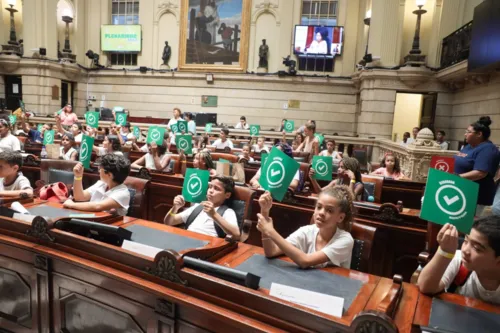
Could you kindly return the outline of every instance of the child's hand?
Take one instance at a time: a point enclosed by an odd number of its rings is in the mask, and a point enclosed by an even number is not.
[[[258,220],[257,228],[264,236],[269,237],[270,235],[274,230],[273,222],[272,218],[268,217],[265,217],[261,214],[257,214]]]
[[[315,174],[315,170],[312,168],[309,169],[309,175],[311,179]]]
[[[150,145],[150,151],[151,155],[156,156],[157,152],[157,147],[158,147],[156,143],[157,142],[152,142]]]
[[[437,240],[442,250],[445,252],[454,254],[458,248],[458,232],[455,226],[448,223],[442,227],[437,236]]]
[[[73,204],[74,204],[73,200],[69,199],[68,199],[63,203],[63,207],[66,208],[72,208]]]
[[[215,215],[216,212],[214,208],[214,204],[213,203],[208,201],[203,201],[205,202],[201,202],[202,207],[203,205],[203,210],[207,215],[213,219]]]
[[[177,195],[174,199],[173,204],[173,208],[175,208],[177,210],[185,206],[185,201],[182,195]]]
[[[346,173],[350,180],[355,180],[356,177],[355,177],[354,173],[350,170],[346,170]]]
[[[74,174],[75,177],[78,178],[82,177],[84,172],[84,168],[82,163],[78,163],[74,168],[73,170]]]
[[[261,213],[265,216],[269,216],[269,212],[272,207],[272,203],[273,203],[272,197],[269,191],[267,191],[259,197],[259,204],[261,209]]]

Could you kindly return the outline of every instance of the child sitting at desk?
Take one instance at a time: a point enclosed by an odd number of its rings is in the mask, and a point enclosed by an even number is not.
[[[254,160],[250,155],[250,146],[247,144],[245,144],[242,148],[242,152],[238,157],[238,162],[240,162],[243,158],[243,160],[247,160],[249,162],[254,162]]]
[[[126,216],[130,202],[130,193],[127,187],[123,183],[128,176],[130,171],[130,162],[122,156],[114,154],[106,154],[101,158],[101,162],[99,166],[99,172],[100,180],[90,187],[83,191],[82,181],[84,169],[82,164],[78,163],[73,169],[74,175],[73,191],[74,197],[74,201],[69,199],[64,202],[64,207],[71,209],[93,212],[98,212],[116,210],[117,215]]]
[[[164,223],[168,225],[177,225],[182,223],[186,223],[186,229],[192,231],[211,236],[224,238],[227,235],[231,235],[236,241],[240,236],[240,232],[236,215],[234,211],[226,206],[225,203],[230,200],[234,192],[234,182],[231,177],[219,176],[215,176],[209,184],[207,195],[207,200],[193,205],[189,208],[178,214],[179,209],[185,205],[185,201],[181,194],[174,197],[173,206],[164,219]]]
[[[273,220],[268,216],[272,205],[272,198],[269,192],[264,193],[258,200],[261,207],[261,212],[258,216],[258,223],[257,228],[261,233],[265,255],[269,258],[284,254],[294,261],[300,268],[317,267],[324,267],[332,264],[341,267],[350,268],[352,252],[354,241],[350,233],[350,228],[353,215],[353,195],[347,186],[337,186],[328,188],[319,194],[313,217],[315,223],[300,228],[285,239],[274,229]]]
[[[437,235],[437,240],[440,246],[437,252],[431,260],[422,271],[418,279],[418,285],[421,292],[428,294],[435,294],[444,290],[448,292],[457,293],[464,296],[476,298],[491,303],[500,304],[500,219],[495,216],[488,216],[477,220],[473,225],[470,234],[466,235],[460,251],[458,247],[458,232],[455,226],[446,223]]]
[[[22,166],[23,159],[20,152],[5,151],[0,153],[0,197],[17,197],[24,193],[30,197],[33,196],[33,191],[29,179],[24,176],[19,170]]]
[[[75,142],[74,139],[73,135],[70,133],[65,133],[62,138],[61,142],[60,153],[60,158],[64,160],[69,160],[76,161],[78,156],[78,154],[77,150],[73,147]]]
[[[399,160],[396,156],[391,153],[387,153],[382,160],[380,166],[382,166],[370,174],[373,175],[378,175],[382,176],[386,178],[391,178],[395,180],[401,180],[408,179],[401,170]]]
[[[222,130],[221,128],[219,139],[215,140],[213,144],[213,146],[217,149],[224,149],[227,147],[231,148],[229,149],[234,149],[232,141],[228,138],[229,134],[229,130],[227,128],[223,128]]]
[[[122,147],[120,143],[119,139],[117,135],[109,135],[104,138],[103,142],[102,147],[94,146],[92,148],[95,153],[96,151],[97,156],[103,156],[107,154],[113,154],[121,156],[124,156],[122,151]]]
[[[263,137],[259,137],[256,144],[252,145],[252,149],[255,153],[259,153],[264,152],[269,153],[269,149],[265,144],[265,138]]]
[[[167,171],[169,166],[170,160],[170,155],[166,153],[167,147],[167,143],[165,139],[161,146],[157,145],[155,141],[148,145],[150,146],[149,152],[131,164],[131,168],[137,170],[143,167],[153,170]]]

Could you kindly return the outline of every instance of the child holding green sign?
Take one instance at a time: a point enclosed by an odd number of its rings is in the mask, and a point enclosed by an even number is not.
[[[477,220],[473,225],[470,234],[466,235],[460,251],[458,250],[458,232],[455,226],[446,223],[437,235],[437,240],[440,246],[437,252],[421,272],[417,282],[421,292],[433,295],[443,291],[455,293],[468,297],[476,298],[489,303],[500,304],[500,222],[498,217],[488,216]]]
[[[258,218],[257,229],[262,233],[262,243],[266,257],[271,258],[284,254],[294,261],[299,267],[304,268],[314,267],[319,268],[334,265],[350,269],[352,252],[354,241],[350,233],[350,227],[353,217],[353,199],[352,192],[345,186],[337,186],[327,189],[319,195],[313,216],[314,223],[300,228],[285,239],[274,229],[273,220],[268,216],[272,205],[272,197],[268,191],[259,198],[261,213],[257,214]]]
[[[73,147],[75,142],[73,136],[69,133],[65,133],[62,138],[61,142],[60,153],[60,158],[64,160],[68,160],[77,161],[78,154],[77,150]]]

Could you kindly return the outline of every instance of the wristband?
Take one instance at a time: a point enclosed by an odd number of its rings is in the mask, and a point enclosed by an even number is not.
[[[449,253],[442,250],[441,247],[438,247],[437,253],[442,256],[449,259],[453,259],[455,255],[455,253]]]
[[[272,239],[269,237],[265,237],[267,238],[262,238],[261,240],[263,241]]]
[[[74,180],[79,181],[81,181],[83,178],[83,176],[79,177],[74,177]]]
[[[351,181],[350,182],[354,184],[356,183],[356,180],[355,179],[351,179]]]
[[[168,215],[173,216],[175,217],[176,215],[177,214],[170,211]]]

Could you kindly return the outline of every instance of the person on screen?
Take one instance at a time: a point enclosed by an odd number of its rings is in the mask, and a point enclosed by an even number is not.
[[[274,229],[273,220],[269,215],[272,207],[272,198],[270,193],[266,191],[259,199],[259,204],[261,208],[261,213],[257,214],[258,218],[257,228],[261,233],[263,246],[266,257],[271,258],[284,254],[294,261],[301,268],[313,267],[318,268],[334,265],[350,269],[352,252],[354,241],[350,233],[351,223],[353,219],[353,195],[347,186],[335,186],[322,191],[318,198],[313,215],[314,223],[300,228],[285,239]]]
[[[232,178],[223,176],[216,176],[210,181],[207,194],[207,200],[199,204],[195,204],[180,213],[177,212],[185,205],[185,201],[182,195],[177,195],[174,199],[172,208],[166,215],[163,222],[168,225],[177,225],[185,223],[187,230],[215,237],[225,238],[226,235],[232,236],[236,241],[240,236],[240,231],[236,214],[233,209],[229,208],[227,205],[231,199],[234,193],[234,182]]]
[[[496,216],[489,216],[478,219],[473,225],[470,234],[466,235],[460,251],[458,250],[459,240],[459,234],[455,226],[447,223],[441,229],[437,236],[439,247],[437,252],[420,273],[417,284],[421,292],[432,295],[444,291],[478,299],[495,304],[500,304],[500,218]]]
[[[111,154],[106,154],[101,158],[101,162],[99,166],[99,172],[100,180],[96,182],[93,186],[83,190],[82,182],[84,170],[82,163],[78,163],[73,170],[74,175],[73,190],[73,199],[66,200],[63,205],[66,208],[91,212],[100,212],[104,211],[111,212],[116,212],[116,215],[125,216],[129,208],[130,200],[130,193],[127,187],[123,183],[128,176],[130,171],[130,162],[122,156]]]
[[[0,153],[0,197],[16,197],[25,194],[32,198],[33,194],[33,189],[28,178],[27,178],[19,171],[22,167],[23,159],[21,153],[12,151],[4,151]]]
[[[308,49],[307,48],[307,53],[314,54],[328,54],[328,29],[323,27],[320,27],[316,29],[315,38],[311,43]]]

